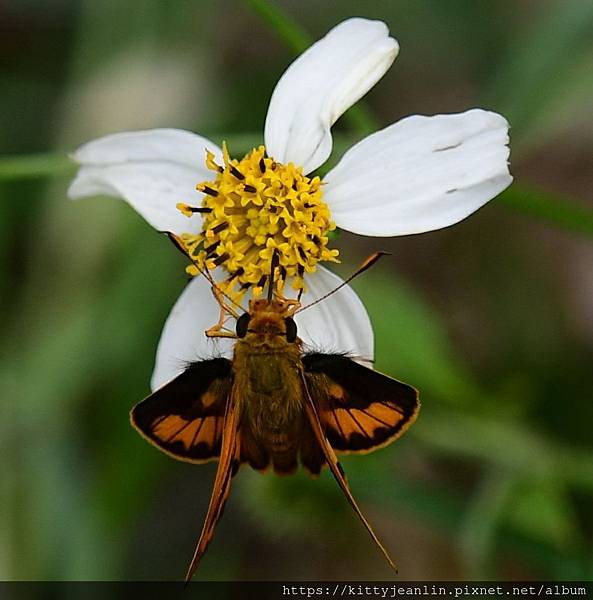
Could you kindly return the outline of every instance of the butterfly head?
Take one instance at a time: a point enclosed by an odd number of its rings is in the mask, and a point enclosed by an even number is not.
[[[290,343],[295,342],[297,338],[297,328],[292,316],[301,305],[298,301],[275,297],[271,300],[265,299],[251,299],[249,303],[249,310],[237,319],[236,328],[237,337],[244,338],[249,334],[284,337]]]

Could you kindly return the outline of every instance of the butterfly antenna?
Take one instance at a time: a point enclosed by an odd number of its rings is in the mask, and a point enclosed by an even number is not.
[[[295,314],[299,313],[323,301],[350,283],[355,278],[369,269],[382,257],[391,254],[383,251],[379,251],[368,257],[356,271],[338,286],[313,302],[299,309]]]
[[[274,277],[276,268],[279,266],[279,259],[277,250],[275,249],[272,256],[271,265],[271,270],[268,289],[267,298],[268,303],[272,302],[274,290]]]
[[[175,234],[171,232],[164,232],[179,251],[191,261],[201,275],[205,277],[213,288],[214,288],[232,304],[238,308],[243,312],[247,312],[244,308],[221,289],[207,268],[203,269],[197,264],[194,258],[186,249],[181,239]]]

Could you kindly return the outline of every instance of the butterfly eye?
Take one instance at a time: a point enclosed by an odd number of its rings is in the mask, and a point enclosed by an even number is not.
[[[247,333],[250,320],[250,313],[244,313],[237,319],[236,324],[236,334],[238,338],[244,338]]]
[[[285,323],[286,331],[286,337],[287,341],[291,343],[295,341],[297,336],[297,326],[295,322],[292,318],[289,317],[284,319]]]

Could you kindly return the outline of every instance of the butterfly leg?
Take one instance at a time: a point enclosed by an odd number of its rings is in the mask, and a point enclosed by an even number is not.
[[[240,417],[238,404],[232,394],[228,400],[225,413],[221,444],[221,451],[211,498],[203,528],[185,577],[186,584],[190,581],[198,566],[200,560],[204,554],[214,535],[214,530],[222,514],[226,501],[230,494],[232,479],[239,466],[240,443],[238,430]]]
[[[277,291],[274,291],[274,298],[284,303],[287,307],[285,316],[290,317],[294,316],[295,312],[300,308],[301,304],[298,300],[286,298],[285,296]]]
[[[288,317],[292,317],[300,307],[301,303],[297,300],[289,299],[285,299],[285,303],[286,302],[288,307],[285,316]]]
[[[230,338],[234,339],[237,337],[235,332],[225,328],[224,326],[227,316],[224,310],[221,308],[220,314],[219,321],[214,325],[207,330],[205,332],[206,337],[213,338]]]
[[[233,302],[231,298],[222,291],[207,267],[199,265],[195,258],[188,249],[182,237],[178,236],[174,233],[168,232],[167,234],[169,238],[173,243],[193,264],[198,270],[201,275],[207,279],[211,286],[212,292],[220,307],[220,314],[219,321],[213,326],[205,332],[207,337],[225,337],[234,338],[237,336],[232,332],[224,329],[224,323],[227,313],[238,319],[238,314],[225,300],[225,298]],[[240,308],[240,305],[236,305]]]
[[[240,316],[234,308],[230,306],[225,301],[225,297],[222,291],[216,286],[212,286],[211,289],[215,299],[220,307],[219,321],[205,332],[206,337],[215,337],[236,338],[236,334],[233,332],[225,328],[225,322],[229,315],[236,319]]]
[[[303,394],[305,401],[305,412],[312,429],[315,437],[320,446],[330,470],[346,497],[349,503],[388,562],[391,567],[397,572],[397,568],[386,550],[374,532],[371,526],[357,504],[351,492],[343,470],[332,447],[331,446],[323,430],[315,404],[309,392],[306,379],[304,374],[301,370],[301,375]]]

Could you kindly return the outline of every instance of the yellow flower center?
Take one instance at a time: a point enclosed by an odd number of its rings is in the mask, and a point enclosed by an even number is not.
[[[203,228],[199,234],[182,234],[181,240],[195,264],[188,267],[190,275],[197,275],[201,270],[222,267],[230,274],[222,285],[223,292],[238,300],[251,288],[254,296],[260,295],[271,275],[272,256],[277,255],[278,267],[274,275],[275,291],[281,293],[286,279],[292,278],[292,287],[299,291],[305,289],[303,274],[315,271],[318,261],[337,261],[338,251],[328,249],[328,233],[335,229],[328,207],[322,200],[322,183],[319,177],[310,178],[302,174],[302,168],[289,163],[281,164],[266,156],[264,145],[252,150],[241,160],[231,159],[223,145],[224,166],[216,165],[212,152],[206,151],[206,166],[217,174],[215,180],[200,183],[195,188],[204,194],[201,208],[196,209],[181,203],[177,208],[190,217],[195,212],[203,212]]]

